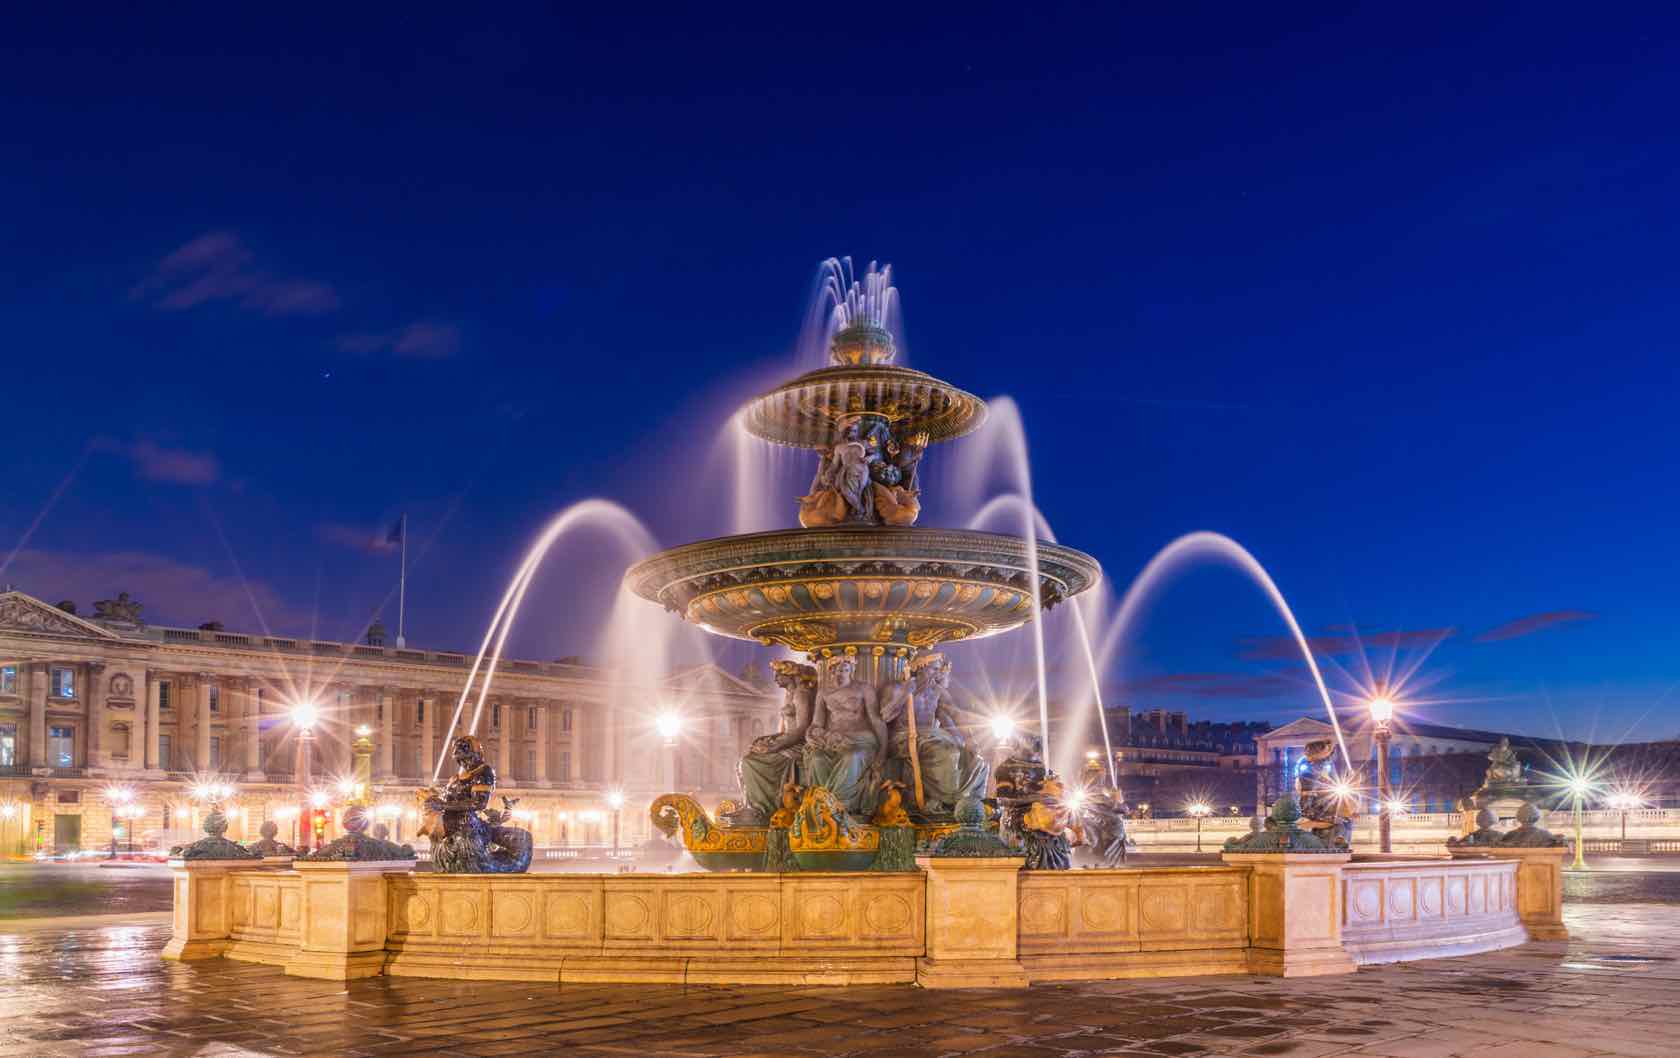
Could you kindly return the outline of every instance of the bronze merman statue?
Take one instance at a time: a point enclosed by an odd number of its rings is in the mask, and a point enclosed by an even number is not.
[[[1315,832],[1329,844],[1343,848],[1349,848],[1354,824],[1351,805],[1344,793],[1338,791],[1336,781],[1332,771],[1334,742],[1328,738],[1310,741],[1304,748],[1305,765],[1297,780],[1297,802],[1301,815],[1300,828]]]
[[[789,660],[779,659],[771,662],[775,683],[785,691],[781,712],[781,728],[778,733],[757,738],[737,765],[743,802],[739,808],[724,815],[724,824],[736,826],[763,826],[777,809],[782,789],[788,783],[803,785],[800,764],[807,731],[811,724],[817,677],[816,668]]]
[[[1105,784],[1093,789],[1084,800],[1077,815],[1084,825],[1085,846],[1103,867],[1121,867],[1125,862],[1129,841],[1126,828],[1127,811],[1122,792]]]
[[[806,734],[803,764],[808,786],[822,786],[831,791],[847,813],[866,820],[875,806],[885,759],[888,733],[879,713],[875,687],[855,679],[856,659],[844,654],[828,661],[828,686],[816,694],[812,722]]]
[[[441,873],[522,873],[529,868],[534,845],[530,831],[504,824],[511,815],[511,801],[500,811],[487,809],[496,784],[496,772],[484,759],[481,742],[475,737],[467,734],[454,739],[452,755],[458,769],[456,776],[440,790],[432,786],[419,791],[418,797],[423,813],[420,831],[431,839],[434,871]]]

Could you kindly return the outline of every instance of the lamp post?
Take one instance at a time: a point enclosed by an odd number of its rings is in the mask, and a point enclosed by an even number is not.
[[[1570,778],[1568,786],[1573,800],[1573,819],[1575,842],[1574,858],[1571,867],[1576,870],[1583,870],[1587,869],[1583,853],[1583,803],[1585,796],[1591,791],[1591,782],[1582,775]]]
[[[298,817],[299,822],[294,835],[294,844],[301,850],[307,849],[314,816],[309,790],[312,782],[312,767],[314,752],[314,728],[319,719],[319,712],[314,703],[305,700],[291,708],[291,720],[297,732],[296,757],[294,776],[300,799]]]
[[[1379,821],[1380,851],[1385,854],[1392,852],[1392,823],[1389,754],[1394,703],[1387,695],[1379,695],[1370,701],[1369,707],[1374,726],[1374,737],[1377,748],[1378,786],[1380,808]]]
[[[1196,834],[1197,838],[1196,849],[1198,855],[1202,850],[1202,821],[1211,811],[1210,806],[1202,802],[1196,802],[1188,805],[1188,811],[1196,820]]]
[[[613,790],[607,796],[608,805],[612,810],[612,855],[616,859],[619,851],[620,829],[620,816],[625,797],[621,791]]]
[[[1609,800],[1610,806],[1620,812],[1620,829],[1621,853],[1626,854],[1626,842],[1627,818],[1629,810],[1643,806],[1643,800],[1638,795],[1625,791],[1619,791],[1612,794]]]
[[[133,799],[133,792],[124,787],[108,788],[105,795],[111,806],[111,834],[109,860],[115,860],[118,852],[118,832],[122,825],[118,821],[127,817],[127,810]]]

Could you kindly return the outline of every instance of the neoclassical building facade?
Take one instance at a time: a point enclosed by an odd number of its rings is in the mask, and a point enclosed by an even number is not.
[[[363,729],[373,744],[373,800],[399,839],[407,839],[415,793],[431,781],[474,661],[471,654],[238,632],[148,625],[126,596],[100,602],[91,617],[78,616],[18,591],[0,593],[0,853],[109,846],[115,827],[121,845],[160,845],[193,837],[208,787],[230,787],[230,837],[254,838],[263,820],[275,819],[286,841],[297,830],[298,808],[314,798],[341,801],[337,785],[351,774],[351,741]],[[646,806],[659,792],[680,791],[712,803],[736,795],[735,762],[753,737],[775,728],[779,695],[766,679],[742,679],[709,665],[678,672],[650,686],[630,686],[610,672],[579,663],[503,659],[484,702],[476,733],[539,845],[610,845],[616,817],[619,842],[632,843],[649,835]],[[308,703],[319,717],[306,736],[294,721],[295,707]],[[655,730],[661,713],[682,718],[677,735]],[[471,722],[483,675],[468,696],[460,727]]]

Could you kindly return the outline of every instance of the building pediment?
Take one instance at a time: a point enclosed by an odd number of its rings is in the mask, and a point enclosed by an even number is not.
[[[762,698],[775,694],[775,688],[766,688],[753,685],[729,673],[717,665],[708,663],[695,666],[674,673],[664,681],[664,686],[672,690],[689,693],[739,695]]]
[[[1329,723],[1306,717],[1302,717],[1258,737],[1262,740],[1269,741],[1275,740],[1312,739],[1327,737],[1333,735],[1333,729]]]
[[[19,591],[0,593],[0,633],[13,633],[105,641],[120,641],[123,637],[98,625],[66,612]]]

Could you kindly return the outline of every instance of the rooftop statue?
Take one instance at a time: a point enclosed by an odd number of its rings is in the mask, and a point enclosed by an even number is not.
[[[1484,785],[1487,787],[1525,785],[1526,781],[1524,767],[1511,747],[1508,737],[1502,737],[1499,743],[1489,754],[1489,766],[1486,773]]]
[[[141,625],[142,604],[131,599],[128,592],[120,592],[115,599],[97,600],[94,604],[95,610],[94,621],[131,625]]]
[[[418,792],[422,815],[419,832],[431,838],[434,870],[441,873],[522,873],[528,869],[533,851],[532,834],[526,830],[504,824],[511,811],[488,810],[489,800],[498,780],[493,767],[484,759],[481,742],[474,736],[466,735],[454,739],[452,754],[458,772],[441,790],[430,786]]]
[[[827,661],[828,686],[816,693],[811,725],[806,734],[803,764],[808,785],[827,788],[850,815],[867,819],[872,813],[880,790],[888,733],[880,715],[875,687],[855,679],[857,663],[854,657],[842,654]]]
[[[771,662],[775,683],[784,689],[780,732],[756,738],[737,766],[743,801],[741,807],[725,816],[724,823],[736,826],[764,826],[780,805],[783,789],[789,784],[806,785],[800,768],[807,732],[811,725],[818,674],[814,667],[783,659]]]

